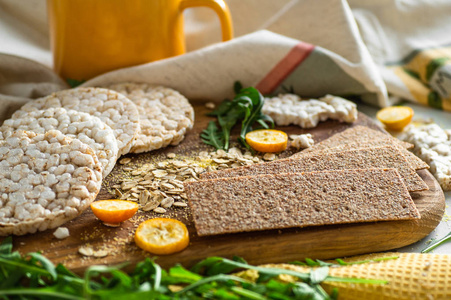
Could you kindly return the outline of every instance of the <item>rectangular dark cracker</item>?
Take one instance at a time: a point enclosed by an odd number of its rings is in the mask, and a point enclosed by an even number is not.
[[[293,155],[292,158],[296,158],[307,153],[315,152],[321,150],[326,151],[330,151],[335,148],[347,150],[380,146],[387,145],[395,145],[404,150],[400,150],[416,170],[424,169],[428,169],[429,167],[426,163],[406,149],[412,148],[412,144],[402,141],[382,132],[363,126],[356,126],[336,134],[329,138],[311,147]]]
[[[352,144],[357,142],[362,144],[374,141],[378,141],[387,142],[388,145],[395,144],[399,145],[404,148],[409,149],[414,147],[414,145],[397,139],[387,134],[377,130],[372,129],[368,127],[359,125],[354,127],[349,128],[341,132],[337,133],[326,139],[316,144],[309,148],[302,151],[301,153],[311,152],[319,150],[323,150],[332,148],[348,144]]]
[[[349,150],[337,152],[323,152],[316,154],[315,152],[308,155],[301,156],[296,159],[283,159],[271,162],[264,163],[212,172],[204,173],[200,175],[200,179],[207,179],[269,174],[292,173],[334,170],[356,169],[379,168],[393,168],[397,169],[409,192],[428,190],[428,186],[425,183],[412,167],[396,146],[385,146],[355,150]]]
[[[198,235],[203,236],[230,233],[299,227],[378,221],[418,219],[420,215],[397,170],[393,169],[363,169],[302,173],[277,174],[224,178],[185,183],[185,189]]]
[[[391,141],[385,140],[375,140],[371,141],[365,140],[363,142],[357,141],[358,142],[344,144],[336,147],[319,150],[311,151],[302,151],[291,156],[291,158],[296,159],[304,155],[308,155],[313,153],[326,152],[339,152],[345,150],[355,150],[375,147],[388,146],[396,146],[406,158],[412,167],[416,170],[429,169],[429,165],[414,154],[399,144]],[[305,149],[307,150],[311,148]]]

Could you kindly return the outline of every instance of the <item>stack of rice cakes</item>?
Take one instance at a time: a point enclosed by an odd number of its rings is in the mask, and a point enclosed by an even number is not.
[[[80,88],[61,91],[40,99],[27,103],[0,127],[0,237],[12,234],[21,235],[57,227],[81,214],[97,196],[101,186],[102,179],[108,175],[121,155],[154,150],[164,147],[169,144],[176,145],[183,140],[186,130],[191,129],[194,121],[194,111],[186,98],[177,92],[168,88],[142,84],[127,83],[115,86],[130,95],[130,99],[116,91],[102,88]]]
[[[381,132],[362,126],[356,126],[335,135],[287,159],[249,166],[201,174],[201,181],[185,183],[185,187],[197,232],[199,236],[286,228],[379,221],[419,219],[420,215],[409,192],[428,190],[428,187],[415,171],[429,167],[406,149],[412,145],[397,140]]]

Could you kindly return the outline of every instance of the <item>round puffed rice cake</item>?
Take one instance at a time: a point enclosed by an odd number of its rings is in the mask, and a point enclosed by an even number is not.
[[[90,204],[94,200],[100,189],[102,177],[100,164],[91,148],[77,139],[71,139],[55,129],[42,134],[18,130],[8,137],[0,141],[0,235],[4,236],[12,234],[21,235],[57,227],[81,214]]]
[[[128,153],[139,130],[139,114],[136,105],[124,96],[114,91],[100,88],[75,88],[54,93],[46,97],[29,102],[13,114],[12,118],[16,119],[20,118],[28,112],[50,108],[61,107],[87,113],[99,118],[107,125],[113,129],[118,145],[120,155]]]
[[[178,145],[183,139],[187,130],[192,128],[194,120],[194,110],[187,99],[178,92],[172,89],[161,86],[155,86],[143,83],[122,83],[109,86],[108,88],[117,91],[125,96],[135,103],[139,111],[141,127],[137,137],[133,142],[130,152],[135,153],[139,153],[159,149],[170,145]]]
[[[118,157],[118,149],[117,142],[112,129],[98,118],[86,113],[59,107],[33,111],[21,115],[20,118],[13,118],[6,120],[0,128],[0,132],[2,132],[4,137],[8,137],[12,132],[18,129],[42,134],[50,130],[57,130],[70,137],[78,139],[92,148],[102,166],[102,174],[104,178],[110,173],[114,166]]]

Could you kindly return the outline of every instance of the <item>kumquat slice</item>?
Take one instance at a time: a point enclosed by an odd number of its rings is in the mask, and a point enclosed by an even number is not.
[[[414,112],[412,108],[404,106],[394,106],[385,108],[379,110],[376,116],[379,121],[385,125],[387,129],[397,131],[401,131],[411,122]]]
[[[141,223],[138,227],[135,234],[135,242],[137,246],[144,250],[157,255],[169,255],[181,251],[187,247],[189,243],[189,236],[187,228],[183,223],[175,219],[163,218],[153,218],[155,219],[150,219]]]
[[[272,152],[270,153],[281,152],[287,148],[288,137],[286,133],[282,131],[278,130],[270,129],[263,129],[259,130],[255,130],[247,133],[245,137],[246,142],[255,150],[261,152]]]
[[[131,218],[137,211],[140,206],[136,203],[131,201],[121,200],[116,200],[112,199],[110,200],[101,200],[91,203],[91,209],[96,217],[105,223],[115,225],[127,220]]]

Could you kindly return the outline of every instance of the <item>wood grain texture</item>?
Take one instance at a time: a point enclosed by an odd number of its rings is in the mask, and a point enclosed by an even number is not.
[[[180,253],[158,257],[156,261],[164,267],[169,267],[179,262],[188,267],[208,256],[221,256],[230,258],[235,255],[245,258],[249,263],[256,264],[286,262],[308,258],[326,259],[395,249],[411,244],[427,236],[440,222],[444,213],[445,205],[444,195],[438,183],[428,171],[422,169],[419,174],[429,187],[428,191],[410,193],[421,215],[421,219],[410,221],[396,221],[314,227],[233,234],[208,237],[198,237],[188,208],[171,208],[165,216],[179,219],[187,225],[190,233],[190,246]],[[70,231],[70,237],[60,241],[54,237],[51,230],[21,237],[14,237],[14,248],[24,254],[33,251],[40,251],[55,263],[63,263],[74,272],[81,273],[92,264],[117,264],[125,262],[131,263],[126,269],[132,269],[135,263],[146,257],[155,257],[136,247],[133,241],[134,231],[140,222],[159,215],[152,212],[140,212],[130,221],[124,222],[120,227],[114,228],[104,226],[88,209],[79,217],[65,225]],[[195,127],[187,136],[185,140],[178,146],[142,154],[127,155],[134,160],[142,163],[162,160],[168,152],[182,156],[195,157],[201,150],[213,150],[200,141],[199,134],[207,125],[211,118],[204,116],[208,110],[201,104],[195,105],[196,115]],[[290,134],[312,133],[316,142],[324,139],[351,126],[333,121],[322,122],[317,128],[304,130],[296,126],[289,126],[279,128]],[[95,249],[106,249],[110,254],[104,258],[84,257],[78,254],[78,248],[83,245],[91,246]],[[360,113],[358,121],[352,126],[362,125],[381,130],[371,119]],[[108,179],[113,182],[122,176],[122,165],[117,165]],[[97,199],[113,198],[104,187]],[[292,154],[292,150],[287,150],[280,157],[286,157]]]

